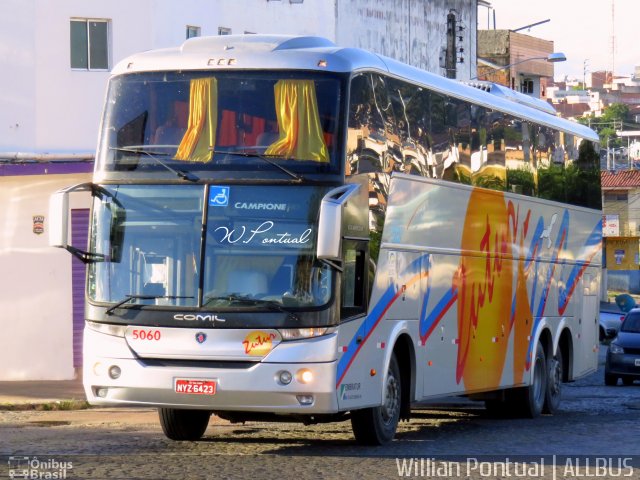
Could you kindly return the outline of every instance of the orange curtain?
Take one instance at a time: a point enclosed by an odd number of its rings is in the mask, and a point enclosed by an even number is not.
[[[209,162],[212,158],[212,151],[215,147],[215,137],[217,129],[217,82],[215,78],[204,78],[200,79],[192,79],[190,83],[190,92],[188,126],[175,155],[175,159],[194,162]]]
[[[221,114],[217,144],[221,147],[226,147],[238,144],[238,140],[237,124],[236,117],[237,117],[236,112],[224,109],[223,108]]]
[[[323,138],[323,132],[321,127],[316,97],[315,86],[313,80],[279,80],[274,87],[276,111],[279,130],[279,139],[267,148],[265,153],[271,155],[279,155],[304,160],[312,160],[326,163],[330,161],[327,148]]]

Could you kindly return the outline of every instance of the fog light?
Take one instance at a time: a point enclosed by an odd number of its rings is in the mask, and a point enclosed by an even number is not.
[[[287,385],[291,383],[293,377],[290,371],[280,371],[278,375],[278,382],[283,385]]]
[[[106,398],[108,393],[108,388],[102,387],[100,387],[96,389],[96,394],[97,396],[102,398]]]
[[[312,405],[314,401],[314,399],[313,395],[297,395],[296,397],[298,401],[301,405]]]
[[[121,370],[119,366],[114,365],[110,367],[108,371],[109,377],[113,379],[117,379],[119,378],[121,374]]]
[[[310,383],[313,379],[313,375],[311,371],[307,369],[302,369],[297,372],[297,380],[301,383],[305,384]]]

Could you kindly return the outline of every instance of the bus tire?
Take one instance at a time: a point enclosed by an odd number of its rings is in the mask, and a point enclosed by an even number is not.
[[[560,406],[563,375],[563,360],[561,348],[558,347],[556,355],[552,357],[548,363],[548,377],[543,413],[550,414],[556,413]]]
[[[395,435],[400,416],[402,388],[400,370],[395,354],[393,354],[390,361],[383,392],[383,404],[380,406],[351,411],[351,419],[352,429],[357,443],[363,445],[383,445],[389,443]]]
[[[533,371],[530,385],[514,390],[515,398],[515,406],[518,416],[528,418],[536,418],[542,413],[545,401],[548,383],[548,373],[545,353],[541,343],[538,343],[536,348],[535,355],[532,367]]]
[[[204,410],[189,410],[166,408],[159,408],[158,410],[161,427],[166,437],[172,440],[181,441],[190,441],[199,440],[206,430],[209,422],[211,412]]]

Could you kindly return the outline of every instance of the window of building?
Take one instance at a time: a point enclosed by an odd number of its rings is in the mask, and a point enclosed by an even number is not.
[[[534,84],[533,80],[529,79],[524,79],[521,83],[521,92],[527,94],[533,94],[534,92]]]
[[[628,193],[626,192],[605,192],[604,197],[605,201],[610,201],[608,202],[617,201],[628,201]]]
[[[70,22],[70,60],[71,68],[75,69],[96,70],[109,70],[109,20],[83,19],[72,19]]]
[[[232,29],[227,27],[219,27],[218,30],[218,35],[231,35],[232,31]]]
[[[193,26],[187,25],[186,28],[186,37],[187,39],[195,37],[199,37],[201,34],[201,28],[197,26]]]

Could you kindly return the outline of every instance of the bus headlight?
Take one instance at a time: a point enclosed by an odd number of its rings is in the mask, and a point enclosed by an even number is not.
[[[277,373],[277,382],[281,384],[282,385],[286,385],[290,384],[293,378],[293,376],[290,371],[283,370]]]
[[[109,368],[108,373],[109,377],[113,379],[117,379],[119,378],[121,374],[121,370],[119,366],[115,365],[114,365]]]
[[[336,332],[336,327],[313,327],[311,328],[301,328],[283,329],[279,329],[279,333],[280,333],[283,341],[292,340],[296,340],[316,337],[323,336]]]
[[[305,368],[300,370],[296,373],[296,378],[300,383],[307,384],[313,381],[313,373],[308,369]]]

